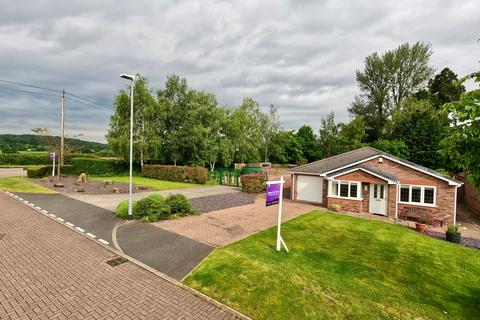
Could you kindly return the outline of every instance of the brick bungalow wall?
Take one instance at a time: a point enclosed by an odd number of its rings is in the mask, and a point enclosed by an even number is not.
[[[459,190],[461,189],[462,194],[459,198],[459,200],[465,203],[471,210],[480,215],[480,195],[475,186],[468,181],[463,175],[457,175],[456,178],[461,181],[465,183],[464,184]]]

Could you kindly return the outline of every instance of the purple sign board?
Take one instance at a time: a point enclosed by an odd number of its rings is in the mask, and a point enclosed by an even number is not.
[[[274,205],[279,203],[280,195],[280,193],[282,185],[281,183],[277,183],[273,184],[268,184],[266,190],[266,206]]]

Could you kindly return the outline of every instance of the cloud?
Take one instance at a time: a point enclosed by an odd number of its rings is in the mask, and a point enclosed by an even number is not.
[[[355,81],[355,70],[362,68],[363,58],[373,52],[391,49],[405,42],[423,41],[431,43],[434,51],[431,64],[438,69],[448,66],[461,75],[478,70],[480,25],[478,4],[474,1],[404,1],[400,2],[278,1],[97,1],[41,1],[25,6],[17,2],[1,1],[0,22],[0,78],[66,90],[111,109],[114,95],[127,84],[117,76],[121,73],[140,73],[148,77],[152,86],[159,89],[163,84],[167,74],[176,73],[186,77],[193,88],[214,92],[222,105],[238,106],[246,95],[252,97],[265,107],[272,103],[278,106],[283,127],[293,129],[307,123],[318,129],[321,117],[333,110],[340,121],[348,120],[347,106],[358,92]],[[1,88],[13,86],[0,84],[0,132],[28,132],[31,127],[48,127],[54,132],[58,131],[59,101],[55,97],[23,94]],[[67,134],[83,133],[86,139],[103,141],[108,126],[109,112],[67,101]]]

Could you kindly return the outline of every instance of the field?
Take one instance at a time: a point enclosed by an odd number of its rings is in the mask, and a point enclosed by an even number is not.
[[[216,249],[184,282],[188,285],[256,319],[479,319],[480,275],[480,251],[463,247],[421,235],[402,226],[325,212],[315,211],[283,224],[282,234],[290,249],[290,253],[274,251],[276,228],[270,229],[223,248]]]
[[[158,191],[166,190],[170,190],[191,188],[204,186],[213,184],[205,184],[207,185],[176,182],[160,180],[138,176],[133,176],[133,184],[138,185],[142,185],[154,190],[160,190]],[[107,177],[90,177],[91,179],[103,181],[101,180],[110,180],[116,182],[129,183],[129,176],[111,176]]]
[[[14,192],[22,192],[43,193],[54,193],[54,191],[50,190],[32,182],[28,178],[16,177],[9,177],[7,178],[0,178],[0,190],[4,190]]]

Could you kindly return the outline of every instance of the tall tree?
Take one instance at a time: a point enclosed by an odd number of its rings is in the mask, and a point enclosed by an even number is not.
[[[303,126],[299,128],[296,134],[297,139],[299,144],[300,144],[302,155],[306,158],[307,162],[311,162],[320,159],[321,155],[320,151],[321,152],[318,140],[311,127],[307,125],[303,125]]]
[[[321,119],[321,127],[319,131],[319,142],[321,153],[321,157],[324,158],[330,157],[339,154],[341,151],[341,146],[339,143],[339,139],[340,125],[335,122],[335,116],[333,112],[331,112]]]
[[[443,112],[454,118],[456,123],[442,142],[442,154],[450,158],[457,166],[465,171],[469,179],[480,189],[480,93],[480,72],[476,72],[464,77],[455,84],[461,87],[467,80],[472,80],[478,87],[468,92],[462,93],[459,100],[446,104],[443,108]]]
[[[461,94],[465,92],[465,86],[457,84],[458,79],[456,74],[448,68],[444,68],[443,70],[432,79],[430,81],[428,87],[433,99],[432,100],[433,105],[438,108],[444,105],[444,104],[459,100]]]
[[[350,122],[346,124],[340,124],[340,130],[338,138],[341,152],[344,152],[352,150],[357,149],[364,146],[364,142],[366,139],[366,130],[364,120],[362,116],[360,116],[355,118]]]
[[[423,100],[419,101],[412,98],[404,102],[400,108],[393,114],[390,136],[391,140],[400,140],[404,142],[408,149],[409,156],[408,160],[433,169],[442,168],[445,164],[443,158],[438,151],[440,142],[447,133],[449,125],[448,119],[443,115],[436,111],[429,101]]]
[[[428,65],[429,59],[432,53],[430,45],[418,42],[412,45],[406,43],[393,50],[388,51],[381,55],[376,52],[365,58],[363,70],[356,73],[356,79],[362,94],[356,97],[349,109],[349,112],[356,116],[363,116],[365,122],[369,142],[376,140],[384,134],[385,126],[394,110],[399,107],[403,100],[407,98],[424,86],[433,73],[433,69]]]
[[[134,121],[133,132],[134,158],[138,159],[142,167],[145,159],[151,159],[156,157],[156,148],[152,147],[149,143],[155,141],[157,135],[157,131],[152,129],[148,120],[156,110],[156,101],[152,94],[148,84],[148,79],[144,77],[138,77],[134,84]],[[130,86],[125,90],[120,90],[114,101],[114,112],[110,119],[110,126],[106,136],[109,147],[117,154],[127,159],[129,152],[130,114]]]
[[[278,115],[278,108],[271,104],[268,108],[268,112],[260,114],[260,127],[259,131],[260,141],[260,147],[264,157],[264,162],[269,162],[269,158],[273,151],[273,146],[274,140],[276,136],[280,129],[280,125]]]

